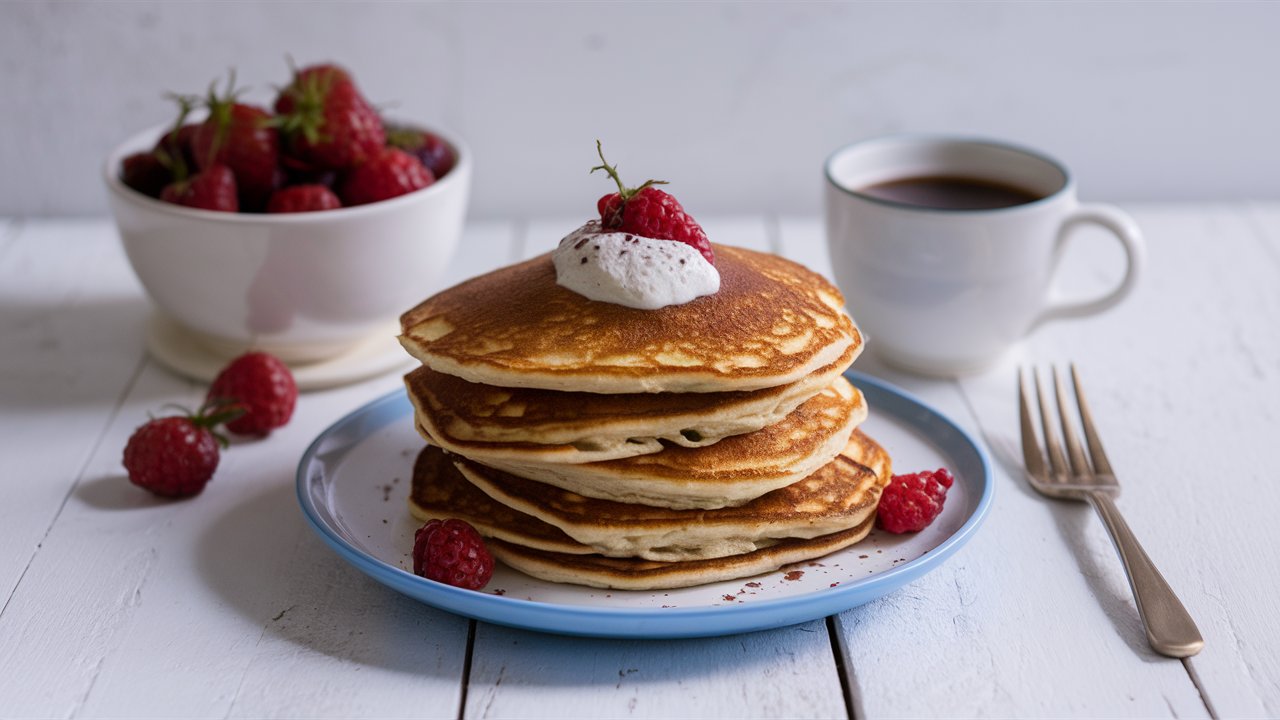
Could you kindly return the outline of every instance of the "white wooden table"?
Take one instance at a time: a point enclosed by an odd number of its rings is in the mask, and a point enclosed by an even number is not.
[[[0,221],[0,717],[605,717],[1173,716],[1280,717],[1280,480],[1280,204],[1129,206],[1149,239],[1149,265],[1135,295],[1109,315],[1044,327],[1003,368],[963,381],[925,380],[893,373],[866,355],[855,365],[918,394],[986,441],[995,459],[996,501],[978,537],[940,569],[890,596],[828,619],[772,631],[705,640],[624,642],[556,637],[469,621],[406,599],[366,578],[329,550],[305,523],[294,497],[294,467],[310,439],[342,415],[400,385],[395,375],[301,397],[293,422],[266,441],[234,445],[205,494],[185,502],[160,502],[127,483],[119,458],[130,432],[164,403],[196,404],[205,390],[149,361],[142,346],[149,306],[106,219]],[[1167,660],[1148,650],[1119,562],[1088,506],[1048,502],[1032,494],[1019,475],[1014,375],[1016,362],[1078,362],[1123,487],[1121,509],[1205,633],[1206,649],[1188,661]],[[454,281],[544,249],[576,224],[570,220],[471,224],[448,277]],[[775,250],[828,273],[821,223],[815,218],[703,218],[714,240]],[[1084,237],[1070,255],[1068,290],[1084,292],[1115,280],[1112,250],[1103,239]]]

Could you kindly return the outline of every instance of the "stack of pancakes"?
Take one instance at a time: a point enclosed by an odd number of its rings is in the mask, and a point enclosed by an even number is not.
[[[416,462],[409,508],[421,520],[456,517],[475,525],[499,561],[544,580],[623,589],[674,588],[753,575],[821,556],[854,543],[868,534],[891,466],[886,452],[856,427],[867,417],[863,395],[842,376],[863,345],[837,289],[820,276],[777,256],[726,246],[715,246],[721,290],[682,305],[646,311],[590,300],[556,284],[555,269],[549,254],[472,279],[428,299],[402,316],[401,343],[423,366],[405,376],[418,430],[428,443]]]

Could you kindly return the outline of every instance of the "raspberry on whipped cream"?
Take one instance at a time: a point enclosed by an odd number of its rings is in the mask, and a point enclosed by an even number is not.
[[[698,297],[716,293],[720,286],[720,273],[697,249],[683,242],[642,237],[631,233],[602,231],[601,222],[593,219],[563,239],[553,254],[558,284],[590,299],[640,309],[654,309],[687,303]]]

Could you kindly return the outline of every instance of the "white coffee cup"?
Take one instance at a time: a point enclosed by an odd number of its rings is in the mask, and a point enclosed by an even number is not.
[[[918,373],[947,376],[977,372],[999,361],[1003,354],[1034,328],[1047,321],[1096,314],[1120,302],[1132,289],[1141,268],[1144,248],[1140,230],[1129,216],[1112,206],[1078,203],[1074,179],[1063,165],[1043,154],[998,141],[934,135],[898,135],[860,142],[838,149],[827,159],[825,200],[827,237],[836,279],[872,351],[891,364]],[[1051,297],[1052,280],[1071,230],[1084,222],[1107,228],[1122,244],[1126,264],[1123,277],[1114,289],[1095,299],[1064,301]],[[1021,189],[1030,195],[1023,203],[989,209],[940,209],[872,196],[878,185],[913,178],[957,178]]]

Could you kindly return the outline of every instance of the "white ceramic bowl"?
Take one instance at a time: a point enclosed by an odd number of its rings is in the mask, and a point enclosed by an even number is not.
[[[230,357],[251,347],[274,353],[292,364],[333,359],[376,333],[388,331],[400,314],[439,289],[436,284],[460,240],[468,199],[472,168],[471,152],[456,136],[440,134],[457,152],[456,166],[431,186],[396,198],[366,205],[321,212],[267,215],[227,213],[191,209],[155,200],[124,185],[118,176],[122,158],[151,148],[166,128],[158,127],[134,136],[111,153],[103,168],[111,206],[130,263],[158,310],[214,354]]]

